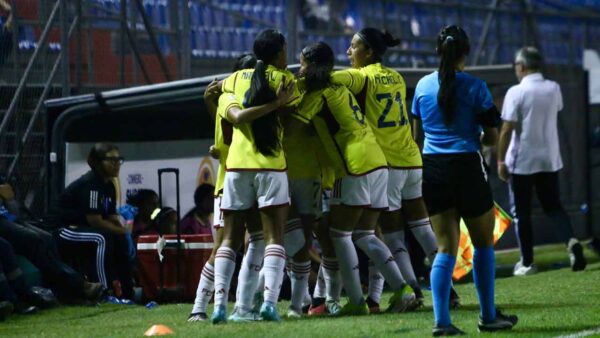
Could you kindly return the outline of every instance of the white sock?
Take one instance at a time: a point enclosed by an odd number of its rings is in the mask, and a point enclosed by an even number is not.
[[[326,299],[329,300],[339,301],[341,296],[342,282],[337,258],[322,257],[322,265],[323,277],[325,284],[326,295]]]
[[[302,308],[311,304],[312,300],[311,296],[310,295],[309,283],[308,280],[310,278],[307,278],[307,282],[305,287],[304,289],[304,293],[302,303]],[[310,276],[310,273],[309,274]]]
[[[311,268],[311,261],[299,262],[293,261],[292,265],[291,282],[291,288],[292,292],[291,299],[291,304],[290,306],[296,310],[302,310],[302,303],[305,297],[307,291],[308,283],[308,279],[310,274]]]
[[[206,313],[206,309],[209,302],[213,294],[214,290],[214,266],[207,262],[206,262],[201,273],[199,283],[197,289],[196,296],[193,307],[191,313]]]
[[[431,265],[433,264],[433,261],[437,252],[438,248],[435,235],[432,229],[429,217],[418,220],[410,221],[407,222],[409,229],[417,240],[425,253]]]
[[[221,246],[217,251],[215,259],[214,287],[215,293],[214,299],[215,306],[222,305],[227,305],[230,284],[235,268],[236,256],[235,252],[230,248]]]
[[[286,252],[289,257],[293,257],[304,245],[306,240],[300,219],[289,219],[284,236],[284,247]]]
[[[238,279],[238,289],[239,293],[236,300],[236,307],[238,307],[245,311],[249,311],[253,306],[253,298],[257,288],[260,270],[261,270],[265,248],[264,236],[262,231],[251,233],[249,237],[249,244],[240,269]]]
[[[380,304],[381,295],[383,291],[384,283],[385,281],[383,276],[377,267],[370,260],[368,268],[369,274],[368,293],[368,297],[373,301]]]
[[[278,299],[282,283],[286,258],[285,250],[283,246],[274,244],[271,244],[266,247],[265,251],[263,269],[264,277],[264,301],[276,304]]]
[[[338,260],[341,277],[344,282],[345,290],[350,302],[354,304],[362,304],[364,300],[362,292],[362,288],[360,282],[358,257],[352,241],[352,232],[340,230],[334,228],[330,228],[330,234]]]
[[[410,260],[410,257],[404,243],[404,231],[398,231],[390,233],[383,234],[383,238],[388,247],[392,253],[395,261],[407,283],[413,287],[418,287],[418,283]]]
[[[359,231],[355,231],[356,238],[355,242],[358,247],[361,248],[373,263],[380,271],[390,286],[394,291],[399,290],[405,283],[404,279],[388,247],[378,238],[374,234],[374,230],[361,230]]]
[[[323,270],[323,264],[322,262],[320,266],[318,272],[317,279],[313,293],[313,297],[316,298],[325,298],[326,296],[326,291],[324,275]]]

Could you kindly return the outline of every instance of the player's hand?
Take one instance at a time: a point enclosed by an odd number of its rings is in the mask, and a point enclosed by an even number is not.
[[[292,97],[293,93],[294,95],[295,85],[296,85],[294,81],[290,81],[286,86],[285,81],[285,80],[280,83],[276,93],[277,97],[277,102],[279,106],[285,105],[285,104],[289,102]]]
[[[215,79],[207,86],[205,91],[204,94],[204,99],[208,101],[217,101],[221,93],[220,82]]]
[[[497,166],[499,178],[504,181],[507,182],[510,176],[510,174],[506,165],[507,164],[502,163],[498,163],[498,166]]]
[[[15,194],[13,189],[11,185],[9,184],[1,184],[0,187],[0,199],[4,200],[6,202],[13,200],[15,198]]]
[[[209,149],[209,153],[211,156],[213,158],[218,160],[220,157],[220,152],[218,148],[217,149],[215,145],[211,145]]]

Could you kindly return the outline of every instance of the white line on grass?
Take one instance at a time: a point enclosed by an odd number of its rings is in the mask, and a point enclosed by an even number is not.
[[[576,338],[585,337],[600,333],[600,327],[597,328],[583,331],[567,335],[563,335],[556,337],[559,338]]]

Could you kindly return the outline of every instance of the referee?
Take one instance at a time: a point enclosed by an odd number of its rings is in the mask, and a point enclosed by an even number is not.
[[[531,216],[531,194],[535,191],[545,213],[552,221],[562,241],[567,245],[572,271],[584,270],[587,264],[583,254],[582,246],[574,237],[570,220],[560,201],[558,172],[563,166],[560,151],[557,124],[557,114],[564,107],[560,87],[556,82],[545,79],[541,73],[542,57],[538,50],[532,47],[525,47],[517,51],[515,61],[515,73],[520,83],[510,88],[505,97],[502,112],[503,123],[498,146],[498,171],[500,178],[509,183],[510,201],[521,252],[521,260],[516,264],[512,273],[516,276],[532,275],[537,269],[533,262],[533,240]]]

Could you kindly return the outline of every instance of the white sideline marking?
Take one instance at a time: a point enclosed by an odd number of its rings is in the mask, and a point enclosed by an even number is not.
[[[567,335],[558,336],[557,338],[574,338],[585,337],[593,335],[598,334],[600,333],[600,327],[597,328],[588,330],[587,330],[571,334]]]

